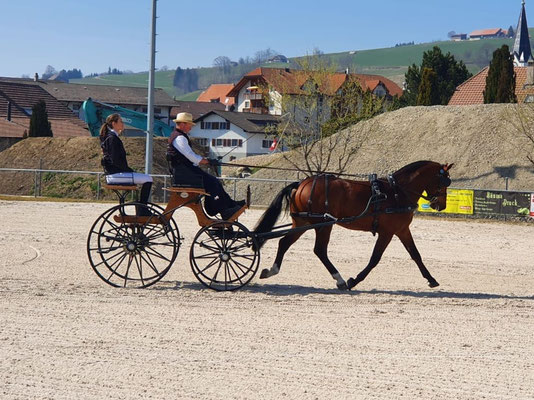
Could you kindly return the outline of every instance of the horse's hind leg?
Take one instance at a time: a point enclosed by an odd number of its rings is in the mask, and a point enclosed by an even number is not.
[[[305,231],[295,231],[287,234],[280,239],[276,257],[274,263],[270,269],[263,269],[260,275],[260,279],[265,279],[278,274],[280,269],[283,258],[289,247],[295,243],[302,235]],[[295,226],[295,224],[292,225]]]
[[[378,238],[375,244],[371,258],[367,266],[358,274],[356,278],[351,278],[347,281],[347,285],[350,290],[352,288],[365,279],[365,278],[378,263],[391,240],[393,235],[390,233],[379,233]]]
[[[435,280],[422,262],[422,258],[416,246],[410,231],[408,227],[397,234],[397,235],[403,244],[413,260],[415,261],[423,277],[427,279],[430,287],[436,287],[440,284]]]
[[[314,249],[314,253],[321,261],[330,273],[332,277],[336,280],[337,287],[341,290],[346,290],[348,289],[347,285],[345,281],[340,275],[338,271],[328,258],[327,254],[327,250],[329,242],[330,236],[333,226],[326,226],[315,229],[316,233],[316,239]]]

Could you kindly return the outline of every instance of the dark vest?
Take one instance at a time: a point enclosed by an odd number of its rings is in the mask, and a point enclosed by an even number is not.
[[[183,136],[187,139],[189,146],[193,146],[189,137],[186,133],[181,131],[182,130],[175,129],[170,136],[168,140],[167,155],[167,159],[173,166],[180,165],[193,166],[193,163],[182,154],[174,147],[173,142],[178,136]]]

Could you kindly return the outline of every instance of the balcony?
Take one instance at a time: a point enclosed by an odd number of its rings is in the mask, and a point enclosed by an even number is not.
[[[247,100],[262,100],[263,97],[261,93],[244,93],[244,99]]]
[[[268,114],[268,109],[264,107],[250,107],[248,108],[244,108],[243,107],[242,112],[254,113],[259,114]]]

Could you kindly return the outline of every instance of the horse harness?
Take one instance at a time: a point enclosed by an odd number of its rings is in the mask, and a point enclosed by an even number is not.
[[[410,213],[414,211],[418,208],[418,204],[414,204],[406,206],[399,205],[399,201],[401,193],[411,192],[397,184],[393,174],[387,175],[387,182],[393,194],[394,203],[394,207],[382,208],[383,203],[389,196],[384,192],[382,187],[383,181],[378,179],[376,174],[369,175],[371,194],[366,207],[362,213],[356,216],[341,218],[336,218],[329,213],[329,186],[331,178],[336,176],[328,174],[322,174],[314,176],[309,197],[307,201],[308,212],[291,213],[293,217],[320,218],[332,220],[336,223],[349,223],[355,220],[372,215],[373,219],[371,232],[375,236],[378,229],[378,218],[380,214]],[[325,191],[325,212],[320,214],[312,212],[313,196],[317,183],[320,179],[324,179]],[[451,182],[444,169],[440,169],[439,175],[438,192],[434,194],[424,195],[420,195],[420,197],[432,203],[442,196],[439,192],[441,188],[450,186]]]

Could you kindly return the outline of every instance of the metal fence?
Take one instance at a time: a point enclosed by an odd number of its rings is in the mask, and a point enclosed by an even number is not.
[[[6,191],[1,189],[0,194],[42,197],[63,197],[56,193],[48,190],[55,175],[63,175],[64,179],[58,179],[65,184],[74,183],[77,177],[82,176],[89,177],[81,181],[86,184],[89,183],[91,190],[91,196],[81,194],[67,197],[75,199],[77,198],[101,200],[105,198],[102,187],[104,172],[65,170],[39,169],[13,168],[0,168],[0,179],[2,179],[2,172],[9,172],[27,175],[25,179],[21,179],[21,182],[25,181],[22,191],[7,193],[1,193]],[[294,181],[294,179],[288,180],[264,179],[254,178],[220,177],[225,189],[234,199],[246,197],[246,187],[250,185],[252,193],[254,191],[253,186],[257,185],[274,184],[273,190],[279,187],[278,191],[285,185]],[[151,174],[154,180],[152,194],[152,198],[154,202],[159,202],[166,203],[168,199],[168,192],[162,189],[171,185],[172,176],[168,175],[158,174]],[[110,199],[115,198],[115,195],[109,194]],[[70,181],[64,181],[70,176]],[[31,179],[31,184],[28,184],[28,179]],[[266,204],[256,204],[259,205],[268,205]]]
[[[75,199],[103,199],[114,200],[116,196],[108,191],[102,191],[103,172],[60,170],[7,168],[0,168],[0,194],[42,197],[63,197]],[[469,189],[458,189],[450,188],[447,199],[447,209],[440,214],[450,214],[470,216],[477,218],[497,217],[498,218],[534,216],[534,193],[528,192],[501,190]],[[286,185],[296,179],[289,179],[285,180],[273,179],[222,177],[222,181],[226,191],[235,199],[242,199],[246,197],[247,187],[250,186],[252,195],[252,204],[260,206],[267,206],[275,195]],[[168,203],[168,192],[163,189],[171,185],[172,179],[170,175],[163,175],[153,174],[152,202]],[[6,186],[2,184],[3,180],[2,173],[12,173],[11,187],[15,184],[20,182],[19,189],[10,193],[1,193]],[[420,201],[419,212],[433,212],[425,201]],[[255,196],[259,193],[267,191],[270,195],[268,199]],[[73,195],[65,195],[65,188],[69,189]],[[136,199],[133,191],[130,199]],[[261,185],[263,190],[258,190]]]

